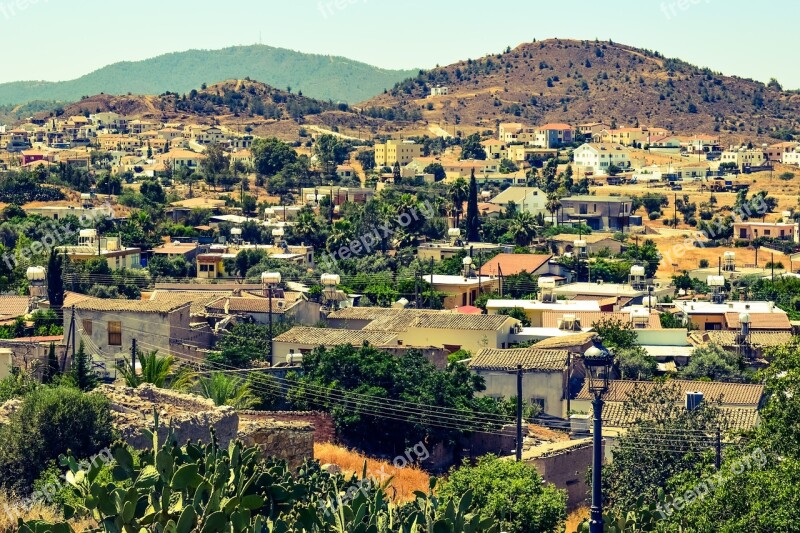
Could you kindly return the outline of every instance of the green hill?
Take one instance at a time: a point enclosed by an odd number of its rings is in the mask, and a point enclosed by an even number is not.
[[[379,94],[401,80],[417,75],[418,71],[387,70],[344,58],[304,53],[262,45],[232,47],[219,50],[193,50],[168,54],[137,62],[122,62],[110,65],[74,80],[61,82],[27,81],[0,84],[0,105],[19,104],[40,100],[68,102],[78,100],[84,96],[102,93],[111,94],[159,94],[167,91],[186,93],[204,83],[211,84],[231,79],[253,78],[278,88],[291,87],[294,92],[301,91],[306,96],[318,99],[348,102],[358,102]]]

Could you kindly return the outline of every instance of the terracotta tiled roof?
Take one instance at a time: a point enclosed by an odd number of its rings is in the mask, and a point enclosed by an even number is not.
[[[714,402],[721,399],[723,405],[749,406],[755,408],[760,404],[764,391],[764,386],[759,384],[749,384],[676,380],[668,380],[665,385],[676,387],[682,399],[687,392],[702,392],[705,400]],[[641,394],[653,388],[662,386],[662,384],[654,382],[615,380],[610,383],[609,390],[603,397],[609,402],[626,402],[632,395]],[[577,400],[593,400],[593,395],[588,389],[588,382],[585,382],[583,387],[576,397]]]
[[[545,339],[535,344],[535,348],[542,350],[546,349],[551,350],[564,349],[576,346],[582,346],[587,344],[599,335],[594,332],[585,332]]]
[[[227,305],[228,313],[269,313],[270,309],[270,299],[258,297],[223,297],[210,302],[206,305],[206,309],[218,312],[224,312]],[[299,299],[295,296],[290,296],[286,298],[272,298],[272,312],[276,314],[281,314],[296,304]]]
[[[550,255],[524,254],[512,254],[500,253],[482,266],[480,270],[482,274],[498,275],[501,270],[504,275],[515,275],[525,271],[529,273],[533,273],[544,265],[546,265],[552,256]]]
[[[176,304],[183,303],[190,303],[190,316],[197,316],[205,312],[205,307],[208,303],[218,299],[231,293],[227,291],[193,291],[189,290],[181,291],[166,291],[157,289],[150,297],[150,301],[157,301],[166,304],[172,303]]]
[[[274,342],[282,342],[296,344],[303,344],[311,346],[333,346],[349,344],[355,346],[360,346],[365,342],[378,346],[391,343],[396,337],[395,333],[371,331],[305,327],[296,327],[274,338]]]
[[[560,311],[562,310],[554,311],[548,310],[542,312],[542,327],[547,328],[557,328],[564,315],[573,315],[579,321],[582,328],[590,328],[594,323],[606,320],[618,320],[627,323],[631,323],[632,317],[629,312],[601,312],[583,311],[573,312],[568,310]],[[647,329],[662,329],[660,318],[658,313],[650,313]]]
[[[782,330],[791,331],[791,325],[787,315],[781,312],[776,312],[772,313],[749,313],[751,319],[750,326],[750,330]],[[739,313],[733,312],[729,312],[725,314],[728,328],[738,330],[742,327],[739,319]]]
[[[2,295],[0,298],[0,319],[8,319],[26,315],[29,311],[30,301],[29,297],[25,296],[11,295]]]
[[[181,301],[176,301],[172,299],[160,299],[144,301],[140,300],[110,299],[105,299],[90,297],[76,303],[74,308],[78,311],[115,312],[161,313],[168,313],[185,306],[189,306],[190,302],[185,299]]]
[[[759,415],[757,409],[753,408],[739,407],[721,407],[720,411],[722,422],[722,429],[750,429],[756,426],[759,420]],[[607,427],[630,427],[643,420],[642,413],[626,410],[624,404],[619,402],[606,402],[603,409],[603,424]]]
[[[736,338],[738,331],[697,331],[690,334],[690,338],[696,345],[703,345],[711,343],[726,347],[737,346]],[[788,331],[751,331],[749,340],[751,345],[763,347],[769,347],[782,346],[790,343],[793,337],[792,333]]]
[[[593,234],[580,236],[577,234],[560,234],[551,238],[551,240],[561,242],[572,243],[579,240],[583,240],[590,244],[596,243],[608,239],[613,241],[613,234],[594,233]]]
[[[471,370],[517,370],[517,365],[522,364],[523,370],[545,372],[559,372],[564,370],[566,366],[569,352],[565,350],[544,350],[533,348],[526,348],[522,349],[483,349],[474,356],[468,365]]]
[[[499,329],[510,317],[503,315],[474,315],[452,314],[426,314],[417,318],[414,326],[419,328],[438,329],[471,330],[476,330],[489,331]]]

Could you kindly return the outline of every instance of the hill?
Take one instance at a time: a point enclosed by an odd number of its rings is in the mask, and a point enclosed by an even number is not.
[[[75,101],[85,96],[103,93],[116,95],[133,94],[159,94],[167,91],[184,93],[205,83],[211,84],[230,79],[251,78],[261,80],[275,87],[288,88],[314,98],[347,102],[355,102],[374,96],[409,76],[417,75],[417,71],[387,70],[340,57],[310,54],[262,45],[232,47],[219,50],[193,50],[168,54],[137,62],[121,62],[110,65],[74,80],[59,82],[37,81],[24,81],[0,84],[0,105],[21,104],[39,100],[67,102]]]
[[[301,137],[300,131],[313,126],[357,132],[361,129],[365,132],[392,131],[396,126],[381,119],[374,119],[354,112],[347,104],[322,101],[277,89],[261,82],[249,80],[229,80],[203,88],[193,89],[184,94],[168,92],[160,95],[130,95],[118,96],[102,94],[84,98],[76,102],[59,106],[57,110],[46,110],[35,114],[42,118],[58,114],[69,116],[111,111],[127,116],[148,120],[206,123],[219,123],[262,135],[275,135],[285,140],[294,141]]]
[[[369,116],[402,115],[441,124],[455,125],[464,130],[495,129],[497,122],[507,121],[580,123],[594,120],[615,121],[619,126],[643,124],[665,127],[676,132],[694,131],[749,136],[767,135],[786,136],[785,130],[795,130],[800,109],[800,93],[782,91],[776,83],[765,84],[751,80],[728,76],[650,51],[614,43],[554,39],[520,45],[505,52],[434,69],[399,83],[388,92],[358,105]],[[425,98],[436,85],[448,86],[449,95]]]

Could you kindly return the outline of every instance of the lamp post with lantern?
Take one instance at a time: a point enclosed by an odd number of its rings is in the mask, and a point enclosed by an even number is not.
[[[602,472],[602,413],[604,402],[601,396],[608,390],[613,357],[608,351],[593,344],[584,354],[583,360],[585,368],[589,378],[589,390],[594,395],[593,406],[593,456],[592,479],[592,501],[589,527],[590,533],[603,533]]]

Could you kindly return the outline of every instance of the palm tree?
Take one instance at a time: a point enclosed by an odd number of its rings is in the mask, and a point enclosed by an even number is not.
[[[545,206],[548,212],[550,212],[552,219],[552,223],[555,227],[555,214],[562,206],[559,198],[555,195],[548,196],[548,200]]]
[[[533,238],[537,235],[537,231],[534,217],[528,212],[520,212],[514,217],[509,225],[508,230],[513,236],[516,244],[520,246],[528,246]]]
[[[346,220],[339,220],[333,224],[327,243],[328,251],[331,252],[339,250],[342,246],[347,246],[352,239],[352,226],[350,222]]]
[[[463,203],[467,200],[469,193],[469,183],[463,178],[459,178],[450,186],[449,195],[450,199],[453,205],[453,215],[455,218],[455,227],[459,227],[460,217],[463,208]]]
[[[211,399],[217,406],[227,405],[240,410],[250,409],[259,403],[259,401],[252,392],[248,384],[241,379],[234,376],[216,372],[210,376],[201,378],[197,383],[195,390],[198,394],[205,398]]]
[[[160,388],[168,388],[176,390],[189,390],[194,383],[195,375],[188,366],[177,366],[177,360],[172,356],[159,357],[157,349],[146,354],[142,352],[137,353],[141,371],[138,375],[126,359],[121,370],[126,385],[130,387],[137,387],[145,382]]]

